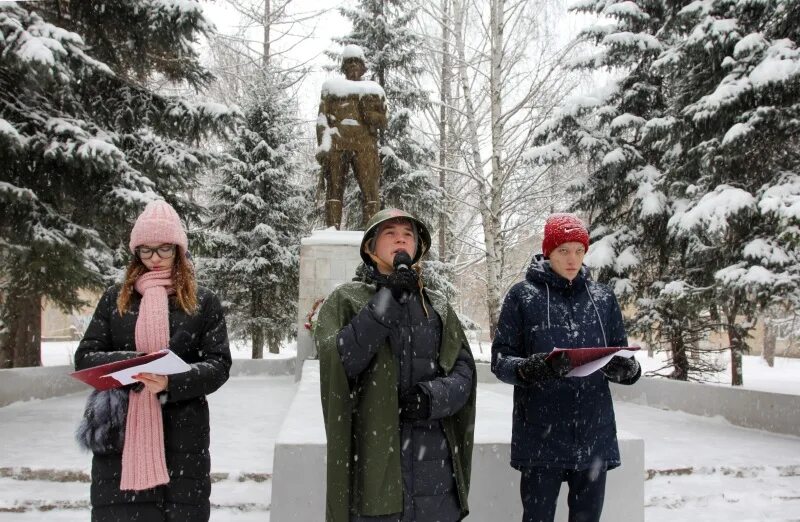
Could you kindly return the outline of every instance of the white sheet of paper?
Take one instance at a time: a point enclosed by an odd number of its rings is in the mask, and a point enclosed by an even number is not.
[[[569,377],[584,377],[590,375],[604,366],[610,361],[613,356],[629,357],[633,357],[635,352],[628,350],[621,350],[617,352],[574,368],[566,375]]]
[[[190,370],[191,366],[174,353],[166,349],[167,355],[156,360],[136,366],[117,371],[107,375],[124,385],[133,384],[131,383],[139,382],[131,378],[131,376],[144,372],[162,375],[170,375],[184,372]]]

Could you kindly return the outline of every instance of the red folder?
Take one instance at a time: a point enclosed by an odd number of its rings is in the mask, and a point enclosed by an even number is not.
[[[116,371],[137,366],[162,358],[168,354],[168,350],[161,350],[149,354],[100,365],[71,373],[70,376],[88,384],[100,391],[116,388],[122,386],[120,382],[113,378],[107,375]]]
[[[571,367],[575,368],[606,356],[623,350],[636,351],[641,348],[637,346],[628,346],[624,347],[585,347],[568,349],[560,348],[555,348],[547,355],[546,359],[550,359],[559,353],[566,352],[569,358]]]

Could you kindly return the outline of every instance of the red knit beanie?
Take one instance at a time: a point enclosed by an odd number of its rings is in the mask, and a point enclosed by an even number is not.
[[[172,206],[162,199],[149,202],[137,220],[131,233],[129,246],[132,252],[137,247],[149,243],[154,244],[158,243],[173,244],[179,246],[184,254],[188,249],[188,239],[184,228],[177,213]]]
[[[549,257],[550,253],[559,246],[568,242],[578,242],[583,244],[584,248],[588,251],[589,245],[589,236],[588,231],[584,224],[576,215],[568,213],[554,213],[547,218],[544,229],[544,238],[542,244],[542,250],[545,257]]]

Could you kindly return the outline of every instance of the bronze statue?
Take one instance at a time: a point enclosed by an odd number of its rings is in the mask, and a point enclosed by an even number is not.
[[[341,70],[345,74],[345,79],[338,78],[329,80],[323,83],[316,130],[318,145],[316,158],[322,167],[326,186],[326,200],[325,205],[326,225],[340,228],[346,175],[351,165],[361,191],[363,224],[367,223],[380,206],[379,187],[381,168],[377,145],[378,131],[386,126],[387,121],[384,90],[376,82],[360,79],[367,71],[363,52],[359,46],[349,45],[343,50]]]

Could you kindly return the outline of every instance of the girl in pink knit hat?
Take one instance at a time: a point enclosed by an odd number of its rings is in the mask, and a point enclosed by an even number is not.
[[[133,255],[122,284],[111,287],[104,293],[75,355],[75,368],[79,370],[168,348],[193,367],[190,371],[168,376],[141,372],[133,377],[140,382],[127,392],[127,413],[117,417],[124,418],[123,427],[109,427],[106,431],[121,434],[113,443],[87,444],[93,452],[91,495],[93,521],[131,520],[148,521],[178,520],[194,522],[208,520],[210,515],[209,415],[206,395],[218,389],[228,378],[231,362],[226,325],[219,299],[209,290],[197,285],[192,265],[187,256],[188,241],[184,227],[172,206],[161,199],[148,204],[133,226],[129,244]]]

